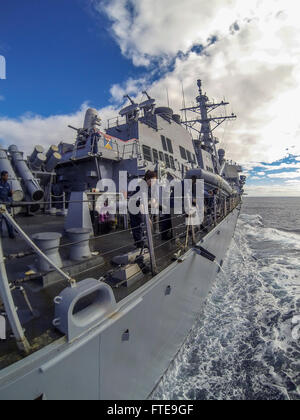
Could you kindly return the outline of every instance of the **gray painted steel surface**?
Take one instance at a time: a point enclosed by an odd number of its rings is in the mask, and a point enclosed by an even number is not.
[[[91,233],[91,229],[78,228],[68,229],[66,232],[70,241],[73,244],[70,246],[69,255],[70,260],[77,261],[81,261],[89,258],[92,256],[89,244],[89,240]]]
[[[71,202],[68,209],[68,214],[65,221],[65,229],[66,231],[70,229],[77,228],[89,229],[92,233],[93,228],[89,210],[87,195],[85,192],[72,192],[70,199]]]
[[[59,152],[59,148],[55,145],[51,145],[53,146],[50,146],[46,154],[47,160],[48,162],[49,160],[54,153],[58,153]]]
[[[16,201],[22,201],[24,197],[24,193],[20,183],[17,177],[9,159],[8,158],[6,151],[1,148],[0,149],[0,172],[4,171],[8,172],[9,176],[9,181],[11,185],[11,188],[13,192],[13,200]]]
[[[45,154],[41,153],[38,153],[35,158],[33,162],[31,164],[32,169],[36,170],[40,170],[42,166],[43,165],[44,165],[47,159]]]
[[[62,339],[0,372],[0,400],[23,399],[34,399],[43,396],[48,399],[63,400],[90,399],[145,399],[152,391],[182,345],[199,314],[218,271],[217,265],[190,250],[180,262],[176,262],[135,292],[116,305],[112,304],[111,308],[99,323],[69,343],[66,337]],[[236,209],[209,234],[201,245],[215,255],[218,262],[223,260],[233,235],[239,213]]]
[[[36,160],[38,154],[43,154],[45,150],[44,151],[44,147],[40,145],[36,145],[34,148],[33,152],[32,153],[29,158],[29,162],[32,163]]]
[[[63,264],[60,256],[59,251],[60,240],[62,236],[61,234],[52,232],[42,232],[44,233],[39,233],[32,236],[32,239],[34,242],[47,256],[57,267],[62,268]],[[41,272],[48,272],[53,270],[52,266],[46,261],[42,257],[38,257],[38,267]]]
[[[168,267],[132,291],[125,292],[118,300],[109,285],[97,279],[87,279],[62,291],[54,300],[55,314],[54,325],[64,337],[0,371],[0,399],[34,399],[43,397],[47,399],[88,399],[144,399],[148,397],[179,350],[199,315],[231,241],[240,209],[235,209],[202,239],[198,248],[191,249],[173,263],[168,260]],[[201,81],[198,81],[199,93],[197,100],[198,105],[189,110],[201,110],[201,118],[195,122],[202,124],[198,140],[194,140],[186,128],[196,121],[186,121],[184,128],[173,110],[165,107],[155,108],[154,101],[147,93],[148,100],[140,107],[131,100],[132,105],[122,110],[120,114],[125,116],[126,124],[118,122],[104,133],[98,130],[100,120],[95,110],[88,109],[83,129],[75,129],[78,135],[74,146],[62,143],[59,149],[63,156],[56,168],[58,187],[71,198],[64,230],[75,228],[92,230],[90,211],[86,191],[96,187],[100,179],[116,180],[118,191],[122,192],[118,180],[120,170],[127,170],[129,179],[143,176],[148,169],[157,170],[161,181],[167,178],[182,181],[186,173],[197,168],[197,175],[206,181],[207,185],[220,188],[226,203],[232,210],[235,197],[242,194],[245,180],[239,177],[238,167],[224,163],[224,175],[230,170],[230,177],[225,180],[221,177],[221,156],[217,155],[216,142],[210,125],[214,119],[207,117],[210,110],[225,103],[211,104],[206,96],[202,94]],[[10,148],[15,166],[25,182],[28,192],[33,193],[28,184],[37,182],[29,177],[27,164],[15,145]],[[52,146],[47,153],[48,169],[54,165],[56,149]],[[90,255],[86,244],[83,249],[75,248],[73,258]],[[217,221],[217,201],[214,206],[214,221]],[[215,261],[206,258],[204,254],[215,257]],[[221,121],[235,117],[215,118]]]
[[[18,172],[18,173],[23,180],[26,187],[28,193],[33,201],[40,201],[44,196],[44,192],[41,188],[38,182],[34,177],[23,157],[23,153],[19,152],[17,146],[12,145],[8,148],[11,155],[14,166]]]
[[[187,172],[186,177],[190,179],[195,176],[198,179],[202,179],[207,183],[211,185],[221,189],[229,194],[232,194],[233,190],[231,186],[220,176],[216,174],[211,173],[202,169],[194,169]]]
[[[52,172],[61,159],[62,158],[60,154],[58,152],[54,152],[49,158],[46,163],[45,169],[46,167],[47,172]]]

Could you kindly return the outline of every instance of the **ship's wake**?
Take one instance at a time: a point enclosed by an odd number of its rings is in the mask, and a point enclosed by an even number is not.
[[[264,228],[261,216],[245,215],[240,216],[235,236],[224,267],[224,273],[221,272],[208,299],[204,310],[186,342],[153,394],[151,398],[160,399],[300,399],[300,235],[274,229]]]

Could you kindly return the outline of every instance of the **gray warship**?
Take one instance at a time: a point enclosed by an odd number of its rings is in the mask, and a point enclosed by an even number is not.
[[[213,283],[221,269],[239,217],[245,180],[241,166],[227,159],[214,134],[215,129],[227,120],[234,120],[236,115],[216,116],[214,111],[229,104],[224,101],[217,103],[210,101],[202,89],[202,82],[198,80],[198,95],[194,106],[182,109],[182,117],[168,107],[156,107],[156,101],[144,91],[145,101],[139,104],[127,96],[130,102],[103,130],[99,114],[93,109],[87,109],[83,128],[69,127],[77,132],[75,142],[61,142],[50,147],[46,154],[43,147],[37,145],[28,159],[16,145],[0,149],[0,171],[8,172],[12,193],[12,202],[1,204],[2,223],[9,222],[17,234],[17,239],[8,239],[4,230],[0,243],[0,400],[139,400],[148,399],[183,344],[202,310]],[[148,171],[155,171],[160,185],[167,181],[181,184],[185,180],[200,180],[203,184],[203,214],[198,226],[190,224],[187,213],[176,214],[171,206],[167,214],[145,214],[142,225],[144,246],[135,247],[132,233],[134,228],[127,214],[120,210],[129,200],[126,190],[130,181],[142,179]],[[108,193],[101,180],[113,180],[117,190]],[[116,203],[116,214],[99,207],[99,198],[103,204]]]

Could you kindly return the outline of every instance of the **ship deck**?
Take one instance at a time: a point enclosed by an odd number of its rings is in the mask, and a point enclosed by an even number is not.
[[[19,289],[13,290],[13,297],[21,323],[25,329],[25,333],[33,352],[38,350],[62,337],[62,335],[51,325],[54,318],[54,306],[53,299],[61,293],[68,285],[66,280],[58,278],[56,283],[45,288],[41,287],[38,281],[34,279],[24,281],[24,274],[31,269],[34,263],[35,255],[31,255],[21,258],[7,258],[6,267],[9,280],[12,284],[21,285],[25,290],[31,305],[34,310],[34,317],[30,312],[23,295]],[[91,241],[91,250],[103,256],[105,262],[97,267],[80,272],[74,276],[77,282],[87,278],[100,279],[110,271],[114,269],[111,263],[111,258],[135,250],[130,229],[103,236]],[[16,221],[29,236],[45,231],[64,233],[64,217],[45,215],[37,215],[33,217],[16,216]],[[177,232],[181,231],[181,242],[171,240],[163,242],[159,235],[154,235],[154,243],[157,265],[157,272],[161,272],[172,263],[175,254],[185,242],[185,236],[186,228],[180,227],[185,220],[184,215],[177,223]],[[17,348],[14,338],[10,336],[7,340],[0,342],[0,370],[16,362],[24,357]],[[3,238],[3,250],[5,257],[31,251],[29,245],[18,235],[16,239]],[[153,276],[151,272],[142,277],[129,287],[113,287],[114,294],[117,302],[125,298],[150,280]],[[196,234],[197,240],[201,240],[215,226],[211,225]],[[67,247],[62,247],[60,251],[63,259],[67,257]],[[66,244],[66,240],[63,236],[61,244]],[[224,219],[220,218],[218,223]]]

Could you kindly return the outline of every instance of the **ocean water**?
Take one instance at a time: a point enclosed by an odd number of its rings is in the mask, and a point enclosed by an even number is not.
[[[241,216],[238,222],[237,229],[224,266],[224,273],[220,273],[211,292],[204,309],[181,350],[151,397],[152,399],[230,400],[300,400],[300,198],[250,198],[245,198]]]

